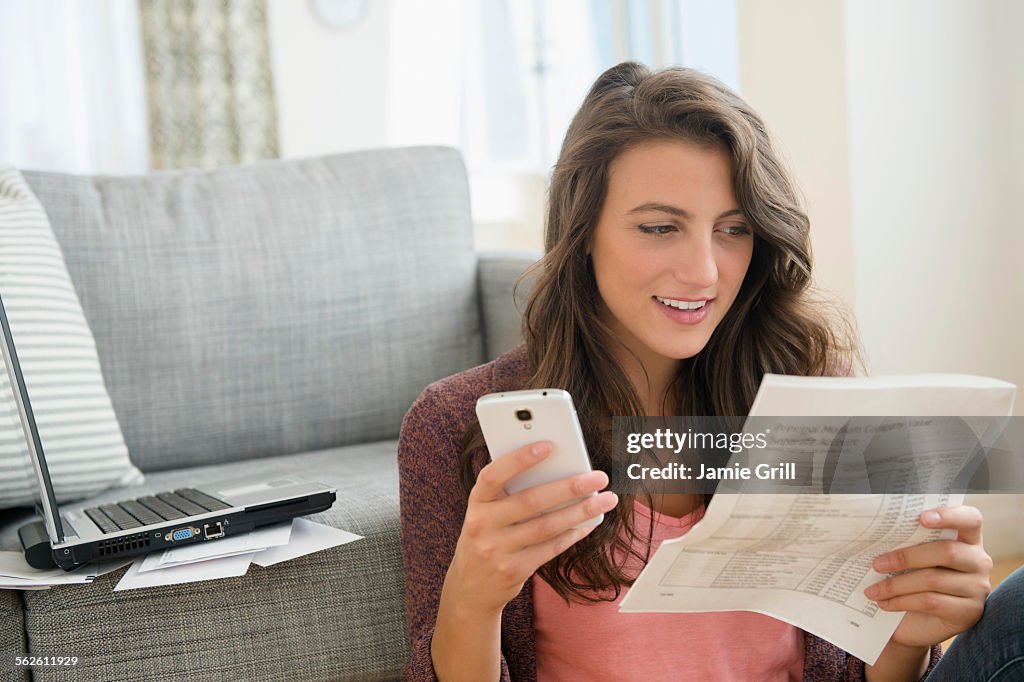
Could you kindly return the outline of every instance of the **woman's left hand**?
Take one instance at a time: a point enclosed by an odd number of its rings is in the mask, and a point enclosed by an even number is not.
[[[939,508],[922,513],[920,519],[923,526],[933,529],[952,529],[958,532],[955,540],[938,540],[892,551],[877,557],[872,565],[881,573],[907,572],[880,581],[865,590],[865,596],[876,601],[884,611],[907,611],[906,615],[892,636],[892,642],[908,647],[929,646],[943,641],[970,628],[979,621],[983,613],[985,600],[991,590],[990,578],[993,562],[982,546],[982,515],[978,509],[968,506]]]

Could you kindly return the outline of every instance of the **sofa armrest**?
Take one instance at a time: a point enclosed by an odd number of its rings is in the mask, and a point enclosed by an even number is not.
[[[532,251],[481,252],[478,265],[478,277],[486,359],[491,360],[522,343],[521,322],[521,311],[528,297],[534,281],[534,277],[526,278],[518,288],[513,299],[513,285],[526,268],[540,258],[541,253]]]

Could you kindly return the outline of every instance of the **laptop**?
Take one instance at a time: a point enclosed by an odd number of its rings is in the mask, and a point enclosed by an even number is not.
[[[217,540],[331,508],[336,498],[336,489],[321,484],[288,477],[251,479],[222,483],[210,482],[85,509],[61,512],[55,498],[42,445],[3,302],[0,297],[0,325],[3,335],[2,350],[40,490],[40,518],[19,528],[19,537],[29,566],[42,569],[58,566],[68,571],[93,562],[127,558],[175,547]]]

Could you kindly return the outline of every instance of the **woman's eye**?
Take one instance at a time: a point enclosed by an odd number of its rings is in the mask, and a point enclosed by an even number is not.
[[[639,227],[640,231],[646,234],[662,235],[667,234],[676,229],[674,224],[659,224],[657,225],[640,225]]]
[[[743,225],[733,225],[729,226],[726,226],[720,229],[727,234],[733,236],[740,236],[750,234],[750,230],[747,226]]]

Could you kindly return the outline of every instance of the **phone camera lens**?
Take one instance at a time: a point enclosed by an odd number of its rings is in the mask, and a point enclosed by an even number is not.
[[[516,416],[519,421],[529,421],[532,419],[532,415],[530,411],[526,409],[521,409],[516,411]]]

